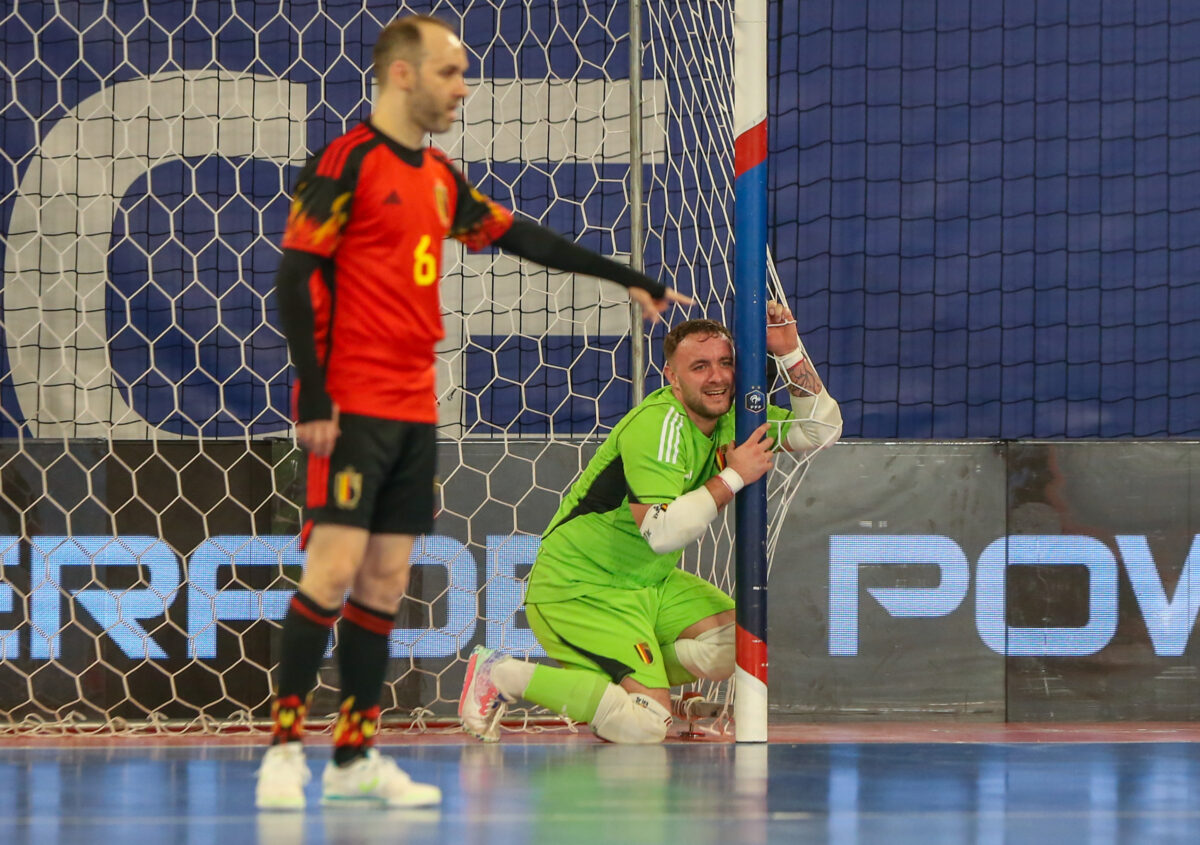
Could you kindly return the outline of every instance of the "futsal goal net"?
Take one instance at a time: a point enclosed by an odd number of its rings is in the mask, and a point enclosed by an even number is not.
[[[0,24],[5,75],[3,179],[6,198],[0,402],[0,730],[216,729],[261,724],[268,714],[280,622],[303,565],[297,545],[302,460],[289,435],[289,365],[271,288],[291,189],[306,158],[370,110],[370,49],[380,28],[399,13],[429,10],[382,2],[15,4]],[[599,252],[642,264],[649,274],[696,298],[698,306],[666,315],[671,322],[698,315],[733,323],[733,25],[729,3],[645,1],[638,47],[632,51],[627,4],[597,0],[436,4],[433,11],[461,28],[471,59],[470,95],[453,130],[436,140],[484,193]],[[540,653],[521,612],[522,582],[561,494],[639,393],[660,386],[660,327],[644,338],[621,289],[540,269],[493,251],[467,255],[452,244],[446,248],[442,289],[446,340],[438,347],[441,510],[434,533],[416,544],[412,583],[393,633],[383,718],[423,726],[450,723],[469,651],[479,642],[535,659]],[[684,566],[733,593],[732,532],[725,521],[684,555]],[[783,511],[806,466],[785,456],[769,482],[772,513]],[[336,710],[336,668],[324,667],[312,711],[317,720]],[[718,703],[730,698],[723,686],[702,691]]]

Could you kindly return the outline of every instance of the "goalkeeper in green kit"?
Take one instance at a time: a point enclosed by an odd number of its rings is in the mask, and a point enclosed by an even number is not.
[[[740,444],[734,444],[734,348],[732,334],[720,323],[703,319],[685,321],[664,338],[665,377],[670,384],[652,393],[618,423],[570,489],[546,530],[526,590],[526,613],[532,631],[558,667],[527,662],[480,646],[471,655],[458,708],[465,730],[484,741],[497,741],[504,708],[520,697],[590,726],[599,737],[617,743],[660,743],[671,725],[669,688],[701,678],[717,681],[729,678],[735,669],[735,602],[712,584],[677,567],[683,548],[697,540],[742,487],[758,480],[771,468],[775,449],[811,452],[835,442],[842,430],[841,412],[804,352],[787,305],[768,304],[767,350],[778,357],[788,377],[791,409],[768,407],[768,421]]]

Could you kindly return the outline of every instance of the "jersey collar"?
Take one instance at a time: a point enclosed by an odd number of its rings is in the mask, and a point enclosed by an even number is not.
[[[400,144],[382,132],[371,123],[370,118],[366,118],[362,123],[376,136],[399,158],[406,164],[415,168],[421,167],[424,161],[426,148],[413,149]]]
[[[718,420],[713,432],[708,437],[715,445],[722,445],[733,440],[735,432],[735,407],[731,406],[730,410]],[[686,418],[688,423],[698,435],[699,431],[692,422],[683,404],[672,392],[671,387],[667,385],[657,391],[648,398],[660,397]]]

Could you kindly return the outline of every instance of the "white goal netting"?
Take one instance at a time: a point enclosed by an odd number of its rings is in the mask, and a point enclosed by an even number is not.
[[[10,81],[1,96],[4,278],[0,364],[0,730],[161,725],[207,728],[253,723],[267,717],[278,626],[299,573],[299,457],[287,430],[289,368],[271,289],[290,190],[305,159],[368,111],[371,44],[383,24],[412,8],[377,1],[275,3],[12,4],[0,23],[0,69]],[[595,0],[435,3],[433,11],[461,26],[472,60],[471,93],[458,126],[437,141],[485,193],[604,254],[643,260],[647,271],[700,300],[688,314],[729,321],[732,244],[732,26],[728,4],[646,1],[639,154],[632,156],[627,5]],[[443,295],[447,336],[440,353],[442,511],[434,535],[420,540],[410,590],[394,630],[384,716],[431,725],[452,715],[466,656],[477,642],[535,657],[538,651],[520,613],[521,582],[562,492],[632,401],[633,359],[628,301],[617,287],[530,267],[493,252],[468,256],[448,245]],[[732,591],[730,535],[723,527],[685,557],[685,565]],[[771,502],[779,510],[805,468],[791,461],[771,481]],[[335,711],[336,668],[323,669],[313,715]],[[656,388],[660,327],[648,340],[647,389]],[[632,202],[644,203],[645,232],[631,231]],[[630,196],[635,168],[643,178],[642,197]]]

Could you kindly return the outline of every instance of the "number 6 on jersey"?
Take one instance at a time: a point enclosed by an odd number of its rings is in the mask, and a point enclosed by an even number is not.
[[[437,279],[437,263],[436,258],[430,251],[432,240],[431,235],[422,235],[414,252],[413,278],[416,284],[421,287],[432,285]]]

